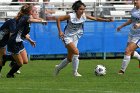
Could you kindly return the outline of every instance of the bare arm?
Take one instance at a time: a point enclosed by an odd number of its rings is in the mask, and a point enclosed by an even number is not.
[[[39,18],[35,18],[32,16],[29,17],[31,18],[27,21],[32,22],[48,22],[43,19],[38,17]]]
[[[86,18],[92,20],[99,21],[103,22],[101,21],[110,22],[114,20],[110,19],[106,19],[98,17],[94,17],[92,16],[86,15]]]
[[[27,39],[34,48],[36,46],[36,42],[31,39],[29,34],[28,34],[24,37],[26,37],[26,41]]]
[[[70,16],[68,15],[64,15],[66,16],[61,16],[57,18],[56,23],[57,21],[57,26],[59,34],[59,37],[63,38],[64,36],[64,35],[61,29],[60,22],[65,20],[69,20],[70,18]]]
[[[117,28],[117,31],[120,31],[120,29],[126,26],[131,24],[132,22],[132,20],[130,18],[129,20]]]

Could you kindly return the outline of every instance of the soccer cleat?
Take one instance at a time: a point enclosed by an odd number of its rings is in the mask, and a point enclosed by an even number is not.
[[[20,74],[21,73],[19,69],[16,73],[16,74]]]
[[[118,74],[121,75],[125,74],[124,73],[124,71],[120,70],[119,70]]]
[[[14,78],[16,76],[8,74],[5,76],[8,78]]]
[[[76,77],[81,77],[82,75],[77,72],[76,71],[73,75]]]
[[[58,65],[55,65],[54,76],[57,76],[58,75],[60,70],[58,69]]]

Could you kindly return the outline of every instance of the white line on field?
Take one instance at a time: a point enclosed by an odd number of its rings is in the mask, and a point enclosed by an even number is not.
[[[98,92],[103,93],[140,93],[138,92],[127,92],[129,91],[125,92],[113,91],[100,90],[92,89],[88,90],[78,89],[66,89],[62,88],[58,89],[48,88],[16,88],[16,90],[33,90],[46,91],[64,91],[75,92],[79,92],[77,91],[81,92],[79,91],[84,92],[96,92],[100,93]],[[10,88],[2,87],[4,88],[0,88],[0,89],[4,89],[8,90]],[[13,88],[12,89],[13,91]]]

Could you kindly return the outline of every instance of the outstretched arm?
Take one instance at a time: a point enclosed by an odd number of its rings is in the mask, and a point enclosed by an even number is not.
[[[131,24],[132,22],[132,20],[130,18],[129,20],[117,28],[117,32],[118,31],[122,30],[120,29],[126,26]]]
[[[31,22],[42,22],[45,23],[43,22],[47,23],[47,21],[39,17],[36,18],[31,15],[30,16],[30,17],[28,21]]]
[[[92,16],[86,15],[87,19],[98,21],[105,22],[112,22],[114,20],[110,19],[106,19],[98,17],[94,17]]]

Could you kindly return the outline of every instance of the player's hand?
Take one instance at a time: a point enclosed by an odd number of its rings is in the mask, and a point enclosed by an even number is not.
[[[30,44],[34,47],[36,46],[36,42],[32,40],[30,40]]]
[[[117,28],[117,32],[119,32],[120,31],[122,27],[120,26],[118,27]]]
[[[47,25],[47,21],[45,20],[43,20],[41,21],[43,25]]]
[[[59,39],[60,37],[63,41],[64,35],[64,34],[61,30],[59,33]]]
[[[115,20],[111,19],[106,19],[106,22],[113,22]]]

